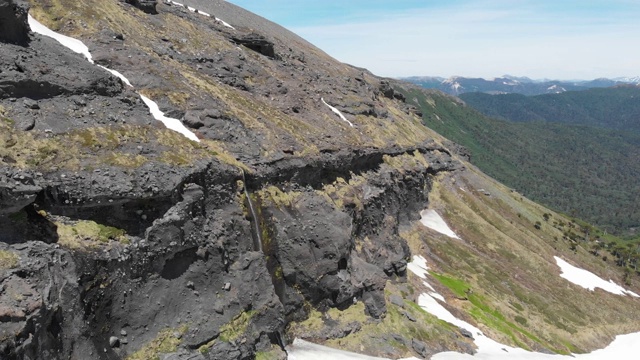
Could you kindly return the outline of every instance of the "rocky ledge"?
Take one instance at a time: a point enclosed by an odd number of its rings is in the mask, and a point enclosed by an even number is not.
[[[17,1],[0,2],[1,31],[0,54],[0,244],[0,358],[5,359],[151,359],[165,352],[165,359],[252,359],[257,352],[268,351],[282,358],[289,323],[306,318],[313,309],[322,311],[364,304],[364,312],[373,322],[387,314],[384,290],[388,281],[404,282],[410,250],[398,230],[417,219],[425,205],[433,176],[458,170],[462,165],[448,150],[435,141],[414,142],[413,146],[328,146],[315,153],[281,152],[267,157],[251,156],[243,163],[186,139],[157,125],[135,93],[114,76],[91,65],[78,54],[70,54],[53,40],[29,34],[24,3]],[[270,58],[276,58],[270,43],[262,37],[250,35],[233,40]],[[127,1],[151,14],[149,2]],[[384,88],[385,96],[398,100],[391,90]]]

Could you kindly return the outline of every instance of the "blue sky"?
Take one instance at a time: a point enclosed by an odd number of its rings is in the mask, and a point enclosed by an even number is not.
[[[314,44],[338,60],[369,69],[375,74],[386,76],[430,75],[447,77],[455,75],[490,78],[506,74],[536,78],[571,79],[588,79],[601,77],[640,76],[640,0],[475,0],[424,0],[370,1],[356,0],[294,1],[276,0],[229,0],[233,3],[286,27]]]

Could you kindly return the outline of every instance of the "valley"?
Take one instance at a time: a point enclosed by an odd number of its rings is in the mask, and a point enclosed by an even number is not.
[[[338,61],[289,30],[225,1],[132,1],[6,0],[0,1],[0,299],[0,359],[199,360],[305,360],[321,358],[443,359],[454,355],[474,358],[499,353],[576,355],[587,359],[601,349],[618,349],[619,343],[640,332],[639,300],[640,286],[633,250],[611,234],[528,199],[532,196],[500,183],[500,173],[517,173],[508,157],[495,162],[478,128],[496,130],[502,122],[484,117],[453,96],[417,88]],[[501,133],[510,146],[522,146],[514,132]],[[635,138],[629,134],[627,151],[633,151]],[[555,168],[541,167],[539,174],[554,173]],[[475,119],[472,128],[462,122]],[[588,136],[576,130],[576,139]]]

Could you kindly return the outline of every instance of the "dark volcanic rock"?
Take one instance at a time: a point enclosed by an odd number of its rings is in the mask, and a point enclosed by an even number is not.
[[[263,36],[255,33],[253,33],[240,37],[234,37],[233,40],[235,42],[268,57],[272,58],[276,56],[273,43],[269,41]]]
[[[429,358],[432,353],[429,350],[426,344],[423,342],[414,338],[411,343],[412,348],[421,356],[425,359]]]
[[[156,8],[157,2],[157,0],[126,0],[126,3],[130,4],[143,11],[146,13],[151,14],[158,14],[158,12]]]
[[[388,137],[377,138],[376,130],[415,120],[396,115],[398,93],[370,74],[335,62],[293,34],[222,1],[196,0],[188,4],[228,20],[236,29],[225,27],[213,19],[177,6],[157,5],[184,26],[155,37],[159,28],[168,28],[162,16],[147,16],[128,6],[117,6],[143,23],[146,34],[133,33],[125,24],[114,30],[113,20],[78,18],[69,10],[63,28],[77,30],[92,51],[94,62],[123,72],[139,90],[150,92],[163,110],[197,131],[202,138],[219,142],[220,153],[207,147],[206,158],[189,158],[194,147],[153,128],[157,124],[136,93],[117,78],[51,39],[36,35],[24,46],[0,43],[0,99],[3,127],[37,145],[72,135],[91,156],[68,167],[57,167],[60,156],[74,155],[44,148],[50,166],[21,170],[16,159],[0,157],[0,249],[8,260],[0,272],[0,359],[121,359],[164,336],[181,344],[163,359],[249,359],[273,345],[282,346],[287,321],[304,319],[311,306],[322,311],[332,307],[343,309],[362,301],[368,316],[382,319],[387,311],[384,292],[388,280],[404,282],[410,250],[398,230],[416,220],[426,203],[432,175],[457,168],[448,151],[425,137],[398,145]],[[362,131],[348,127],[320,102],[322,95],[349,117],[380,124]],[[78,223],[126,233],[122,237],[111,235],[98,239],[78,234]],[[355,321],[320,333],[322,338],[339,338],[360,330],[363,323]],[[144,164],[134,165],[105,161],[117,152],[131,158],[143,156]],[[385,160],[415,155],[418,165],[399,168]],[[126,1],[149,13],[154,11],[156,1]],[[2,34],[16,38],[23,32],[18,21]],[[257,214],[248,215],[245,191],[255,203]],[[274,188],[287,194],[278,201],[265,195]],[[241,160],[247,178],[234,166],[222,164],[216,157],[235,164]],[[203,32],[202,38],[194,38],[191,25]],[[187,158],[178,165],[164,158]],[[100,30],[87,35],[85,25]],[[6,137],[7,148],[16,144]],[[344,192],[330,192],[345,185]]]
[[[23,0],[2,0],[0,3],[0,41],[5,42],[22,45],[28,44],[29,36],[30,29],[27,20],[27,16],[29,7],[27,2]]]

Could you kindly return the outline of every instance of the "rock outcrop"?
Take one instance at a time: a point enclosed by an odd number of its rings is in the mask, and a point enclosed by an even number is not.
[[[459,169],[461,165],[399,102],[379,96],[379,80],[368,73],[338,64],[326,56],[287,47],[281,38],[300,40],[288,33],[260,35],[273,27],[264,21],[255,22],[256,28],[232,30],[211,18],[177,6],[157,5],[181,32],[190,23],[204,31],[197,39],[190,30],[177,41],[168,33],[131,31],[132,17],[152,27],[164,21],[114,2],[95,2],[91,6],[105,6],[123,26],[117,33],[106,24],[86,39],[97,64],[117,68],[129,77],[135,89],[49,38],[33,35],[28,43],[19,39],[27,20],[6,22],[0,57],[0,283],[0,358],[5,359],[111,359],[156,357],[161,349],[170,359],[252,359],[256,353],[285,346],[288,323],[306,319],[312,310],[347,309],[355,303],[365,304],[363,316],[379,322],[388,312],[384,294],[388,281],[405,281],[410,249],[398,230],[415,220],[427,203],[432,176]],[[203,143],[195,143],[163,127],[151,117],[136,91],[155,97],[165,111],[198,133]],[[329,101],[358,119],[358,128],[348,127],[318,100],[324,93]],[[328,335],[340,338],[361,328],[356,322]],[[69,27],[76,26],[75,12],[68,9],[58,19]],[[27,9],[14,2],[2,2],[11,6],[15,19],[22,19]],[[223,16],[234,15],[235,6],[216,2],[217,9]],[[156,2],[127,1],[151,14]],[[85,3],[67,2],[70,9],[87,11]],[[213,44],[191,48],[191,42],[213,40]],[[337,80],[332,77],[336,68],[345,75]],[[250,16],[242,12],[234,18],[239,22]]]
[[[250,49],[268,57],[274,58],[276,55],[274,49],[274,44],[266,39],[263,35],[253,33],[240,37],[233,37],[233,41],[240,45],[243,45]]]
[[[156,8],[157,2],[157,0],[126,0],[127,3],[132,5],[148,14],[158,14],[158,12]]]
[[[27,21],[28,7],[28,3],[23,0],[4,0],[0,2],[0,41],[21,45],[25,45],[29,39],[29,33],[30,29]]]

